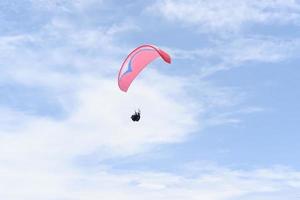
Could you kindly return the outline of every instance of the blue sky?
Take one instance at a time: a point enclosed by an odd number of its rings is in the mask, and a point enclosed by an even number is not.
[[[295,0],[229,0],[197,0],[123,1],[90,0],[2,0],[0,4],[0,112],[0,198],[10,200],[78,200],[111,199],[116,200],[155,199],[256,200],[299,199],[300,194],[299,127],[300,115],[299,92],[300,76],[299,64],[300,36],[300,2]],[[172,65],[167,65],[160,60],[153,62],[137,79],[126,94],[118,89],[116,78],[120,65],[128,53],[137,46],[146,43],[154,44],[168,52],[172,58]],[[136,108],[142,109],[142,120],[138,123],[132,123],[129,117]]]

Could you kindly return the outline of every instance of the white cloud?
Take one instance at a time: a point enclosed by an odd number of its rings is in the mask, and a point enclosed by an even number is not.
[[[208,44],[201,44],[201,48],[185,49],[181,49],[171,48],[167,50],[172,53],[176,59],[186,60],[189,59],[193,61],[193,65],[188,65],[193,71],[198,71],[198,76],[203,77],[207,77],[217,72],[231,69],[242,66],[249,63],[276,63],[297,57],[299,57],[297,53],[300,47],[299,38],[280,33],[278,34],[259,32],[264,29],[254,25],[261,24],[267,24],[273,26],[287,25],[289,27],[299,24],[300,14],[300,5],[298,1],[290,0],[287,1],[281,0],[254,1],[250,0],[243,1],[233,0],[228,1],[220,0],[205,1],[205,0],[196,1],[192,0],[185,1],[179,0],[165,0],[163,1],[158,1],[148,8],[149,13],[163,17],[165,19],[176,23],[176,27],[180,23],[184,26],[188,26],[193,27],[193,30],[199,30],[202,32],[214,33],[213,35],[209,34],[204,35]],[[216,37],[217,34],[223,37]]]
[[[42,117],[33,118],[27,123],[25,127],[15,130],[13,134],[8,131],[2,132],[0,148],[2,152],[7,152],[3,156],[8,157],[37,155],[41,157],[47,156],[54,157],[71,157],[92,153],[98,151],[109,151],[109,154],[125,155],[138,153],[148,146],[161,143],[177,142],[181,140],[198,126],[195,121],[195,116],[189,113],[190,108],[182,102],[185,100],[182,91],[175,99],[169,98],[167,94],[160,91],[162,89],[149,77],[144,81],[139,79],[139,84],[135,87],[133,86],[128,94],[124,94],[119,91],[115,80],[103,79],[95,80],[86,76],[84,81],[78,80],[82,85],[73,95],[71,110],[67,115],[66,119],[59,121]],[[129,117],[135,109],[140,107],[142,111],[142,119],[140,123],[136,124],[132,123]],[[156,75],[156,80],[163,81],[172,86],[172,83],[177,81],[163,76],[158,79]],[[168,91],[174,91],[171,87]],[[30,149],[25,147],[30,145]],[[24,121],[21,117],[20,122]],[[10,155],[11,152],[16,155]],[[176,88],[175,92],[179,92]]]
[[[289,39],[282,39],[271,37],[265,37],[258,36],[254,37],[246,37],[242,38],[238,37],[233,39],[227,40],[220,40],[216,41],[210,46],[206,48],[200,49],[196,49],[188,50],[172,48],[168,49],[177,59],[187,59],[196,61],[199,60],[199,66],[194,70],[199,72],[199,76],[204,77],[211,75],[217,72],[243,66],[246,63],[256,62],[257,63],[276,63],[297,57],[299,57],[297,53],[300,48],[300,43],[299,38]]]
[[[70,103],[74,105],[68,111],[66,118],[58,120],[41,116],[29,116],[16,111],[1,112],[7,120],[3,122],[10,127],[1,126],[0,139],[0,199],[23,199],[27,200],[44,199],[96,199],[100,198],[111,199],[126,199],[149,198],[145,192],[150,193],[165,188],[160,179],[170,177],[157,174],[155,180],[150,180],[149,175],[116,174],[109,172],[90,173],[78,169],[71,162],[78,156],[92,154],[96,152],[100,152],[95,159],[100,160],[106,158],[112,158],[116,156],[125,156],[143,152],[153,145],[172,142],[179,142],[190,132],[198,127],[193,116],[189,111],[182,88],[183,81],[158,74],[153,75],[154,71],[148,70],[141,79],[137,80],[138,84],[133,84],[127,95],[118,90],[115,79],[109,79],[101,77],[96,79],[92,76],[78,76],[73,78],[80,86],[71,91],[72,97]],[[142,106],[142,120],[137,124],[133,123],[129,117],[137,106]],[[153,196],[162,196],[156,192]],[[166,84],[158,84],[162,82]]]
[[[75,199],[79,200],[84,199],[92,200],[97,199],[131,200],[144,199],[159,199],[163,200],[172,199],[192,199],[220,200],[257,199],[264,197],[271,200],[277,198],[287,196],[292,200],[298,199],[299,192],[300,172],[291,169],[275,168],[241,171],[215,167],[210,168],[204,167],[196,167],[199,171],[197,175],[193,177],[163,172],[140,171],[122,172],[116,172],[106,169],[101,169],[96,172],[89,172],[71,169],[66,166],[60,166],[58,165],[46,168],[42,166],[28,166],[24,166],[1,168],[0,197],[4,199],[18,200],[21,199],[29,200],[44,199],[58,199],[62,200]]]
[[[1,81],[13,81],[27,85],[55,87],[59,89],[72,87],[77,84],[75,80],[78,73],[87,74],[93,74],[98,77],[107,75],[111,75],[117,70],[120,65],[116,58],[121,59],[120,55],[124,56],[124,52],[129,50],[114,43],[115,39],[121,34],[138,29],[132,22],[122,22],[108,26],[100,27],[82,27],[76,22],[67,18],[61,18],[54,16],[49,22],[38,31],[31,34],[26,33],[12,36],[4,36],[0,37],[0,44],[1,58],[0,62],[3,67],[0,70]],[[43,76],[47,73],[47,77]]]
[[[299,49],[300,45],[298,38],[290,40],[283,40],[274,38],[262,37],[263,38],[257,37],[259,38],[250,38],[238,39],[233,41],[229,44],[226,42],[220,46],[222,47],[214,51],[214,55],[219,56],[221,62],[214,66],[210,66],[206,68],[201,69],[202,76],[207,76],[216,72],[223,70],[229,70],[233,68],[242,66],[246,63],[257,62],[270,63],[274,63],[279,62],[298,57],[297,53]]]
[[[190,0],[186,1],[180,0],[165,0],[161,1],[157,1],[150,9],[152,13],[159,14],[168,20],[173,21],[177,21],[194,26],[198,26],[200,31],[204,32],[208,32],[212,31],[216,33],[220,33],[230,31],[238,31],[243,28],[244,25],[250,23],[274,23],[272,22],[281,23],[298,23],[300,15],[299,14],[300,6],[299,2],[292,0],[268,0],[264,1],[254,0],[244,0],[246,1],[232,0],[228,1],[224,0],[215,0],[211,1],[199,0]]]

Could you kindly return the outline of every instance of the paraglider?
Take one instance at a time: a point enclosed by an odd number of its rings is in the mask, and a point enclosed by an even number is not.
[[[126,92],[127,92],[130,86],[135,79],[145,67],[157,58],[161,58],[162,59],[167,63],[171,63],[171,58],[168,53],[164,51],[153,45],[141,45],[132,51],[123,62],[119,71],[118,76],[118,85],[121,91]],[[140,111],[134,113],[131,118],[134,121],[139,121],[140,117]]]

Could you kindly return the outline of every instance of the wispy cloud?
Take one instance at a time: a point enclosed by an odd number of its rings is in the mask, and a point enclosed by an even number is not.
[[[243,66],[248,63],[276,63],[299,57],[297,53],[300,48],[299,38],[287,39],[282,39],[271,37],[255,36],[257,37],[238,37],[234,39],[222,40],[216,40],[207,48],[187,50],[182,49],[170,48],[169,51],[172,52],[175,58],[185,60],[193,60],[198,62],[197,68],[194,70],[199,72],[199,76],[204,77],[211,75],[217,72]]]
[[[148,8],[166,19],[174,22],[178,21],[193,26],[197,26],[201,32],[208,32],[221,33],[229,31],[232,32],[240,31],[246,24],[257,23],[269,24],[273,22],[285,24],[286,23],[293,23],[298,24],[300,14],[299,16],[300,4],[296,1],[292,0],[286,1],[282,0],[276,1],[270,0],[266,1],[252,0],[241,1],[235,0],[228,1],[222,0],[207,1],[203,0],[199,1],[193,0],[184,1],[178,0],[166,0],[162,1],[157,1],[152,7]]]
[[[296,53],[300,47],[299,39],[284,40],[273,38],[259,38],[248,38],[232,41],[229,45],[227,41],[221,45],[219,49],[217,48],[214,53],[215,56],[219,56],[221,62],[215,65],[216,66],[202,68],[201,75],[206,76],[212,74],[219,71],[232,69],[233,68],[242,66],[247,63],[275,63],[298,57],[298,54]]]
[[[259,199],[263,197],[269,200],[280,197],[283,198],[287,195],[292,200],[297,199],[299,194],[299,172],[291,169],[279,168],[269,168],[263,169],[242,171],[232,170],[227,168],[211,167],[193,167],[198,170],[196,177],[188,177],[169,173],[145,171],[113,172],[104,168],[97,172],[85,172],[71,169],[61,166],[58,171],[48,166],[48,168],[40,166],[33,167],[21,166],[27,173],[20,173],[20,168],[11,167],[0,170],[2,179],[1,184],[1,197],[8,199],[29,199],[33,200],[42,198],[47,199],[88,199],[90,200],[102,198],[109,199],[150,199],[194,199],[223,200],[228,199],[232,200],[243,199]]]

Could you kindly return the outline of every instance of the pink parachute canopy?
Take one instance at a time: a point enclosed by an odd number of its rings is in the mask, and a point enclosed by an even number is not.
[[[128,89],[132,82],[138,75],[146,66],[157,58],[160,57],[167,63],[171,63],[171,58],[168,53],[165,52],[157,47],[156,47],[152,45],[142,45],[133,50],[127,57],[124,61],[120,69],[118,76],[118,83],[119,87],[122,91],[127,92]],[[126,71],[123,69],[126,68]]]

